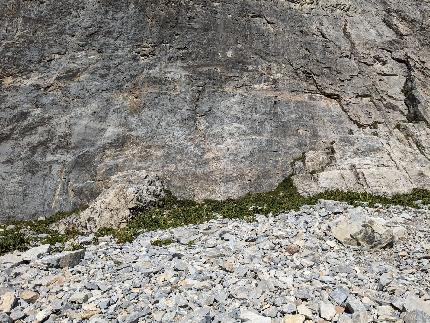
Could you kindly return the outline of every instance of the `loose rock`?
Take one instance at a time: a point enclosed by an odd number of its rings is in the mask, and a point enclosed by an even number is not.
[[[20,298],[27,302],[28,303],[33,303],[39,298],[39,294],[36,292],[29,290],[24,290],[24,291],[20,293]]]
[[[334,305],[330,303],[326,302],[320,302],[319,307],[320,316],[325,319],[329,321],[333,319],[333,318],[336,314],[336,309]]]
[[[7,292],[3,294],[0,299],[0,312],[9,313],[10,313],[15,306],[17,302],[17,299],[14,293],[12,292]]]
[[[346,214],[366,214],[372,218],[381,218],[385,228],[395,226],[400,215],[410,214],[410,219],[404,224],[409,232],[408,239],[397,239],[391,248],[365,248],[338,243],[334,249],[325,242],[332,238],[329,226],[339,218],[339,214],[327,212],[325,202],[275,216],[259,216],[256,222],[221,219],[202,224],[142,233],[132,243],[118,244],[112,237],[97,245],[88,244],[85,250],[56,253],[54,248],[42,258],[29,261],[0,262],[0,299],[14,297],[13,305],[8,307],[7,319],[35,322],[39,319],[49,322],[73,321],[104,322],[114,321],[123,322],[202,322],[210,321],[231,322],[246,321],[279,323],[284,322],[327,321],[350,322],[425,321],[428,315],[425,311],[429,301],[430,283],[428,273],[425,269],[428,264],[426,243],[430,224],[430,211],[399,207],[379,208],[355,207],[339,203],[339,208]],[[150,243],[162,237],[177,237],[169,245],[155,246]],[[301,247],[295,254],[289,252],[291,244]],[[193,237],[193,245],[181,243],[188,237]],[[21,252],[12,257],[6,255],[5,259],[21,258]],[[407,252],[405,256],[398,256],[401,251]],[[375,232],[380,229],[375,224]]]
[[[74,266],[78,265],[83,258],[85,254],[85,250],[77,250],[75,251],[65,252],[51,256],[46,257],[41,259],[41,262],[49,266],[50,266],[58,268],[75,267]]]

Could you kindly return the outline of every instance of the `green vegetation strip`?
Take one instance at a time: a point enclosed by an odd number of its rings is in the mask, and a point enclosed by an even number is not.
[[[366,203],[370,207],[377,205],[399,205],[417,208],[417,201],[422,201],[422,204],[430,204],[430,191],[422,190],[415,190],[409,194],[400,194],[389,197],[377,196],[367,193],[332,191],[321,193],[311,197],[304,197],[298,193],[290,177],[281,183],[275,190],[263,193],[250,193],[238,199],[230,199],[222,201],[207,200],[200,203],[188,200],[180,200],[169,194],[164,200],[163,206],[136,215],[126,228],[116,230],[108,229],[102,230],[101,235],[112,234],[120,242],[131,242],[140,232],[164,229],[193,224],[200,224],[216,218],[239,219],[250,221],[254,219],[255,214],[278,214],[285,211],[297,210],[304,205],[314,205],[321,199],[342,201],[354,205]]]
[[[48,244],[55,245],[56,243],[60,243],[64,244],[68,240],[78,235],[78,232],[74,232],[70,231],[64,234],[60,234],[54,230],[50,229],[50,225],[62,219],[67,217],[76,212],[81,210],[76,210],[72,212],[60,212],[44,220],[26,221],[12,221],[4,225],[0,225],[0,255],[16,250],[24,251],[35,245],[44,244]]]
[[[168,193],[160,207],[136,214],[127,227],[120,229],[103,229],[98,232],[97,236],[113,235],[120,243],[132,241],[138,234],[147,231],[166,229],[193,224],[200,224],[216,218],[253,220],[255,214],[278,214],[285,211],[296,210],[305,205],[314,205],[321,199],[342,201],[354,205],[366,203],[370,207],[378,205],[397,205],[418,208],[417,200],[424,204],[430,204],[430,190],[415,190],[409,194],[399,194],[391,197],[377,196],[367,193],[332,191],[321,193],[311,197],[304,197],[298,193],[290,177],[281,183],[275,190],[263,193],[251,193],[237,199],[229,199],[222,201],[208,200],[201,202],[179,199]],[[46,220],[16,223],[16,228],[12,230],[6,230],[0,233],[0,254],[18,249],[24,249],[29,246],[31,242],[19,233],[24,228],[28,228],[37,233],[46,234],[45,243],[63,242],[70,237],[76,236],[78,232],[70,232],[65,235],[60,235],[48,229],[50,224],[68,215],[60,214]],[[171,243],[171,241],[154,241],[152,244],[162,246]]]

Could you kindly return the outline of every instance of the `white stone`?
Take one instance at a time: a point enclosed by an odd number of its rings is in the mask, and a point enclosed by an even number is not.
[[[38,246],[30,249],[23,253],[22,255],[22,259],[28,261],[36,260],[49,253],[51,247],[49,244],[45,244],[45,245]]]
[[[263,316],[251,311],[247,310],[241,310],[240,313],[240,319],[244,320],[245,322],[254,323],[271,323],[271,319],[272,318]]]
[[[319,306],[320,316],[325,319],[329,321],[333,319],[333,318],[336,314],[336,310],[334,305],[328,302],[320,302]]]
[[[10,313],[15,306],[17,302],[17,299],[14,293],[12,292],[7,292],[3,294],[0,299],[0,312]]]
[[[306,318],[311,319],[313,315],[311,309],[304,304],[300,304],[297,308],[298,313],[304,315]]]
[[[303,323],[305,320],[305,316],[300,314],[296,314],[298,315],[287,315],[284,317],[282,322],[285,323]]]

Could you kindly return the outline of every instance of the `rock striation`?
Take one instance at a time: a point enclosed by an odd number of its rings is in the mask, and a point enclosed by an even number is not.
[[[334,188],[383,194],[410,191],[414,188],[430,188],[430,86],[430,2],[414,0],[223,0],[217,1],[191,0],[69,1],[64,0],[28,1],[5,0],[0,5],[0,220],[34,218],[77,208],[96,199],[115,175],[128,170],[156,172],[177,196],[197,199],[237,197],[247,192],[269,190],[291,174],[301,193],[308,194]]]

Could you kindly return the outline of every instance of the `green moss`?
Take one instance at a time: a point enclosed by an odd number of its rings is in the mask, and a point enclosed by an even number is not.
[[[151,241],[151,245],[160,247],[164,246],[169,245],[175,242],[174,240],[169,238],[170,239],[159,239]]]
[[[196,243],[196,241],[194,240],[192,240],[188,242],[187,245],[187,246],[191,247],[195,245]]]
[[[48,236],[42,240],[43,244],[49,244],[54,245],[58,243],[64,243],[71,238],[71,237],[65,234],[59,234],[55,232],[51,232],[53,233],[48,234]]]
[[[417,208],[418,206],[417,201],[421,201],[422,204],[426,205],[430,205],[430,190],[415,189],[409,194],[397,194],[390,197],[373,195],[369,193],[347,192],[340,191],[338,190],[321,193],[308,199],[311,205],[321,199],[343,201],[353,205],[365,203],[370,207],[374,207],[377,205],[387,206],[388,205],[397,205],[406,207]]]
[[[304,205],[314,205],[321,199],[342,201],[354,205],[365,203],[370,206],[381,205],[398,205],[417,208],[416,200],[420,200],[425,204],[430,204],[430,192],[425,190],[415,190],[410,194],[399,194],[392,197],[377,196],[368,193],[346,192],[337,190],[321,193],[311,197],[305,197],[299,194],[291,178],[287,178],[273,191],[262,193],[251,193],[237,199],[228,199],[223,201],[207,200],[200,203],[194,201],[177,199],[169,192],[164,200],[162,206],[136,215],[126,228],[110,232],[121,242],[131,242],[140,232],[164,229],[193,224],[200,224],[218,218],[239,219],[252,221],[256,213],[266,215],[271,214],[275,215],[285,211],[297,210]]]

